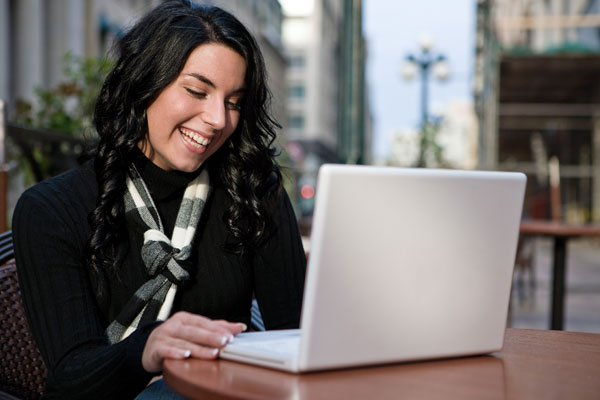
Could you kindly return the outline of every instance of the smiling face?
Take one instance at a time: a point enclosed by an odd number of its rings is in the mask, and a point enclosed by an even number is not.
[[[221,44],[211,43],[199,46],[192,51],[178,77],[165,88],[147,110],[148,134],[138,145],[142,151],[155,165],[167,171],[176,170],[187,172],[194,172],[213,154],[223,145],[236,128],[240,117],[240,103],[243,95],[246,64],[242,56],[230,48]]]

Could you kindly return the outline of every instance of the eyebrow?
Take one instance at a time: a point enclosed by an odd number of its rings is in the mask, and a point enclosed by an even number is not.
[[[208,78],[203,75],[196,73],[189,73],[185,75],[195,78],[200,81],[208,85],[212,88],[216,88],[216,85]],[[245,90],[244,88],[240,88],[231,92],[234,94],[240,94],[244,92]]]

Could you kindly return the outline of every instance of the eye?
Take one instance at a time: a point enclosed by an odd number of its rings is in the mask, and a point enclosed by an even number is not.
[[[230,100],[225,103],[228,109],[235,111],[239,111],[241,110],[241,106],[238,99],[238,101],[232,101]]]
[[[201,99],[202,99],[206,97],[206,93],[199,91],[194,90],[186,87],[185,89],[188,93],[194,97]]]

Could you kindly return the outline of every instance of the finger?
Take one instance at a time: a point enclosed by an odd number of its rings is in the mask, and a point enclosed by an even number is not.
[[[182,324],[176,333],[174,337],[196,344],[206,347],[217,348],[221,348],[233,340],[233,334],[226,330],[214,331],[196,326]]]
[[[221,333],[230,337],[236,336],[236,335],[247,330],[246,324],[242,323],[234,322],[230,322],[222,320],[211,321],[211,324],[205,325],[206,329],[209,329],[215,332]]]
[[[223,320],[212,320],[206,317],[200,315],[184,312],[179,312],[170,317],[172,318],[181,321],[182,324],[196,326],[208,330],[223,334],[236,335],[246,330],[248,328],[244,323],[230,322]]]
[[[162,368],[162,364],[165,359],[176,359],[180,360],[189,358],[191,357],[210,360],[218,357],[220,349],[208,347],[178,339],[168,338],[164,338],[166,339],[153,343],[150,347],[142,356],[142,366],[150,373],[159,372]],[[145,354],[148,354],[150,358],[146,359]]]
[[[207,323],[201,324],[203,327],[196,325],[189,325],[185,323],[186,317],[180,317],[169,319],[155,329],[151,336],[160,343],[167,343],[171,344],[181,340],[187,343],[191,343],[213,349],[219,349],[223,347],[228,343],[233,340],[233,334],[226,330],[220,329],[216,331],[209,329],[215,329],[214,325]]]
[[[142,365],[146,371],[152,373],[161,371],[162,363],[166,358],[175,359],[182,359],[189,358],[193,352],[190,349],[183,347],[171,345],[166,341],[157,341],[159,342],[154,342],[144,349],[142,356]]]
[[[213,359],[217,357],[219,353],[220,349],[207,346],[200,345],[195,343],[189,342],[182,340],[171,340],[169,344],[175,357],[171,358],[183,359],[181,358],[191,358],[189,357],[204,359]]]
[[[214,322],[223,328],[235,335],[245,331],[247,330],[247,325],[243,323],[239,322],[231,322],[223,320],[216,320]]]
[[[203,346],[193,345],[191,352],[191,357],[195,358],[204,359],[208,360],[217,358],[220,352],[220,348],[211,348]]]
[[[183,324],[197,327],[217,332],[221,330],[224,334],[227,330],[227,324],[223,324],[216,320],[211,319],[203,316],[186,312],[178,312],[168,319],[177,320]]]

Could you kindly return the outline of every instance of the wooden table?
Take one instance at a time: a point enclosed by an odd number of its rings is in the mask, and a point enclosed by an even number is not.
[[[529,235],[548,236],[554,238],[553,257],[553,275],[550,324],[550,329],[557,330],[562,330],[564,325],[564,297],[566,282],[567,241],[571,238],[578,237],[583,237],[600,236],[600,226],[588,225],[571,225],[557,222],[547,221],[533,221],[521,221],[520,230],[521,235]]]
[[[481,356],[453,359],[303,374],[298,375],[224,360],[211,361],[195,360],[167,360],[164,364],[163,375],[167,384],[177,392],[191,399],[238,399],[253,400],[288,399],[292,400],[345,399],[449,399],[600,399],[600,334],[537,330],[507,329],[502,351],[489,356]]]

